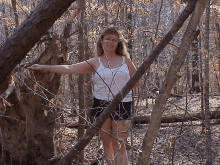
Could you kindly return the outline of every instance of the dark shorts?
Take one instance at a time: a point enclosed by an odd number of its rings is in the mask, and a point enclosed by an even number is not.
[[[116,109],[111,115],[112,120],[130,120],[131,118],[131,112],[132,106],[132,102],[121,102]],[[110,102],[103,100],[96,99],[94,96],[93,103],[93,104],[90,114],[95,117],[99,117],[100,115]]]

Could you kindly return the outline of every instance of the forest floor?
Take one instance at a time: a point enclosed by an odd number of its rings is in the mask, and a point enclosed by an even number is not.
[[[150,159],[150,164],[155,165],[204,165],[206,161],[206,157],[205,134],[202,128],[202,121],[198,119],[197,121],[180,122],[170,123],[162,123],[159,132],[155,141],[153,147]],[[188,114],[192,114],[201,112],[201,103],[200,96],[196,95],[191,95],[187,97],[177,98],[172,97],[168,100],[163,116],[169,116],[170,114],[178,116],[185,113],[187,108]],[[142,141],[147,129],[148,124],[137,124],[132,126],[128,141],[129,146],[127,146],[127,150],[130,162],[130,164],[136,164],[139,152],[141,149]],[[55,143],[59,152],[61,152],[64,156],[77,142],[77,129],[60,126],[57,132],[57,139]],[[101,141],[99,136],[94,136],[84,151],[85,159],[85,164],[92,164],[88,162],[96,162],[100,165],[105,165],[103,157],[104,154]],[[215,120],[211,120],[212,153],[213,157],[213,165],[220,165],[220,132],[219,121]],[[148,99],[148,105],[146,109],[146,102],[142,101],[139,105],[137,111],[134,115],[143,115],[150,114],[152,110],[154,103],[155,99]],[[210,111],[220,110],[220,96],[212,96],[210,99]],[[67,117],[64,122],[77,122],[77,118],[72,117],[72,118]]]

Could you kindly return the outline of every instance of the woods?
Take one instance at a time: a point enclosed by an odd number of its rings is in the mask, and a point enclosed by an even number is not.
[[[220,3],[215,0],[175,1],[171,0],[167,1],[159,0],[154,1],[116,0],[112,1],[98,0],[78,1],[68,0],[64,1],[56,0],[31,1],[4,0],[0,2],[1,20],[0,75],[0,156],[1,164],[74,164],[105,164],[105,156],[98,132],[106,120],[136,83],[139,79],[141,83],[139,88],[133,90],[133,124],[130,130],[130,136],[126,144],[129,155],[130,164],[175,164],[186,161],[190,164],[216,164],[220,163],[219,148],[219,135],[215,130],[219,123],[219,87],[220,65],[219,61],[220,49],[220,35],[219,21]],[[99,118],[95,119],[91,117],[89,113],[92,105],[93,81],[93,74],[64,75],[43,71],[34,71],[27,68],[33,64],[45,64],[50,65],[71,64],[87,60],[95,56],[95,43],[102,30],[112,24],[122,30],[124,36],[128,41],[127,45],[130,57],[137,67],[137,71],[106,108]],[[187,133],[191,138],[196,140],[190,145],[194,145],[193,149],[189,146],[189,151],[178,147],[180,142],[184,145],[187,140],[181,142],[181,138],[187,139]],[[180,129],[177,136],[170,126],[166,126],[168,131],[161,137],[163,123],[170,123],[174,122],[176,130]],[[178,159],[176,153],[183,152],[196,153],[193,158],[182,156],[183,160]],[[167,145],[160,156],[155,156],[155,152]],[[199,132],[197,137],[193,125],[197,125]],[[163,145],[158,144],[158,140],[164,141]],[[77,126],[67,127],[76,122]],[[188,122],[195,123],[188,126]],[[214,103],[210,102],[215,97]],[[191,102],[194,98],[198,101]]]

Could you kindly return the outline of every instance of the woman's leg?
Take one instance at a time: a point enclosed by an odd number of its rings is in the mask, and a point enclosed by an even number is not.
[[[120,140],[119,142],[114,138],[112,138],[112,144],[114,149],[115,157],[116,155],[115,165],[128,165],[129,163],[126,149],[126,145],[123,143],[127,142],[127,139],[131,122],[130,120],[124,120],[122,121],[118,120],[120,121],[112,121],[112,132],[113,136],[119,139]]]
[[[112,122],[111,118],[108,118],[103,125],[100,131],[101,138],[103,143],[104,151],[106,159],[107,164],[110,165],[115,165],[114,160],[114,150],[112,144],[112,138],[111,133],[112,125],[111,127]],[[107,132],[109,133],[104,133]],[[104,131],[106,132],[103,132]]]

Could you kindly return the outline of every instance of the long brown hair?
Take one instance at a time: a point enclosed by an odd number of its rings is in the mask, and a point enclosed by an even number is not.
[[[96,56],[102,56],[104,53],[103,46],[102,48],[102,43],[103,39],[106,34],[114,34],[118,35],[119,40],[116,50],[116,54],[120,56],[128,56],[129,58],[129,54],[127,50],[126,44],[127,40],[123,37],[122,33],[114,27],[110,27],[106,29],[101,33],[101,34],[98,39],[97,43],[96,44]]]

